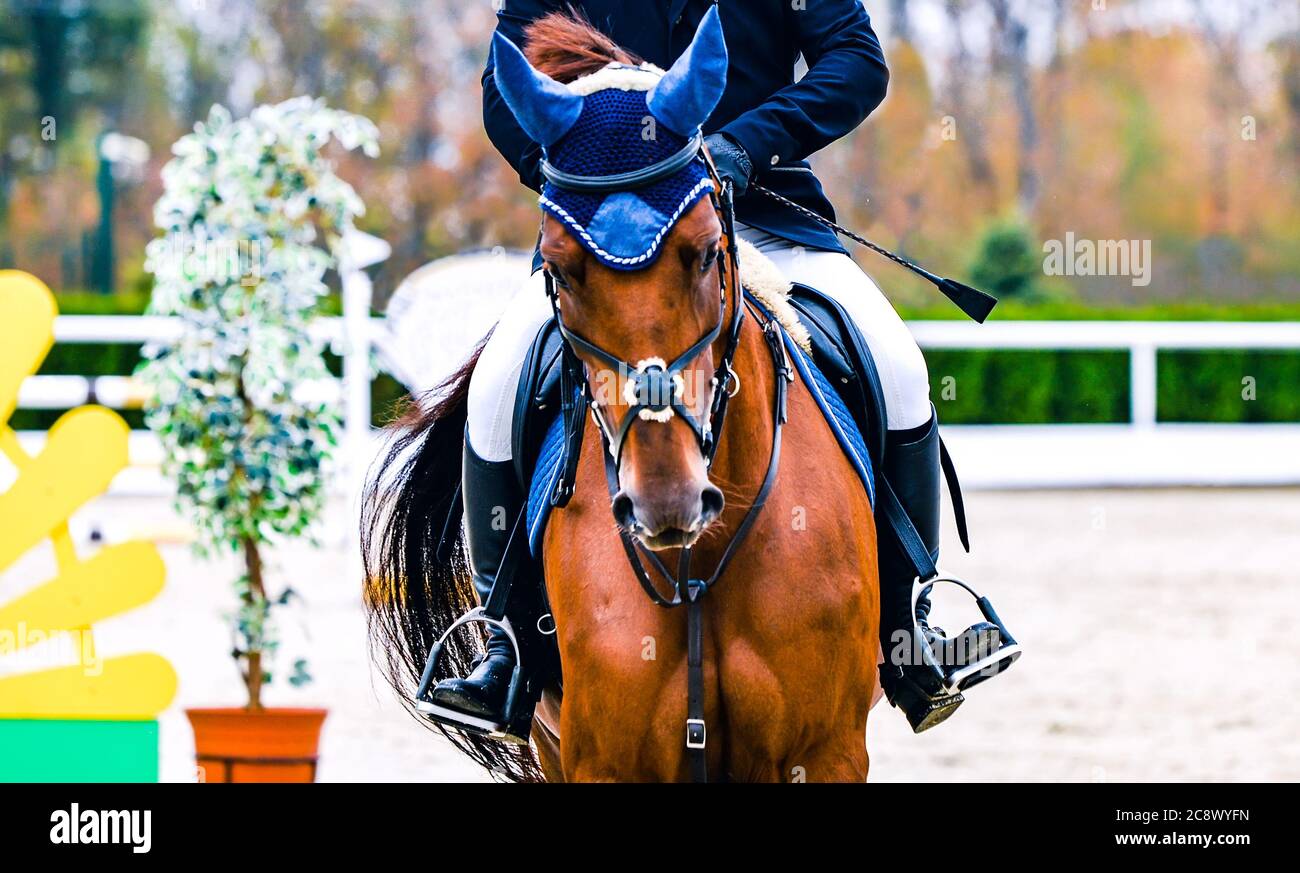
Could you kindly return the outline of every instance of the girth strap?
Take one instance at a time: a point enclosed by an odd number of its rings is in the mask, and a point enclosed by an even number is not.
[[[580,386],[577,370],[581,365],[567,347],[561,347],[562,358],[560,363],[561,409],[564,431],[563,466],[555,489],[550,498],[552,507],[563,507],[568,503],[576,488],[577,472],[585,429],[588,404],[586,392]]]

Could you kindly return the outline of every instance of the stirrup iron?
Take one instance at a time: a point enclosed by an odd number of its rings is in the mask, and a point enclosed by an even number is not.
[[[523,673],[521,650],[511,623],[507,617],[495,618],[487,614],[484,607],[479,606],[472,609],[451,624],[430,650],[414,700],[417,711],[430,720],[454,729],[516,744],[527,744],[527,736],[521,737],[511,731],[516,714],[518,695]],[[500,722],[461,712],[433,702],[431,692],[436,683],[434,678],[437,665],[441,658],[445,642],[458,627],[470,623],[480,623],[499,628],[504,632],[514,651],[515,659]]]
[[[923,639],[922,629],[915,618],[917,605],[921,596],[929,592],[936,583],[945,582],[957,585],[971,595],[985,620],[993,625],[998,630],[998,646],[993,651],[971,663],[958,668],[940,665],[945,691],[954,695],[973,687],[1005,671],[1021,656],[1022,650],[994,609],[987,597],[981,595],[970,585],[958,577],[940,572],[924,581],[919,575],[914,579],[911,601],[911,614],[913,618],[913,639]]]

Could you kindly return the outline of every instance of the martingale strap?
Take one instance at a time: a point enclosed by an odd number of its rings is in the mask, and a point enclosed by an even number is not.
[[[707,750],[707,727],[704,710],[703,657],[703,622],[701,599],[707,589],[694,585],[694,579],[687,589],[687,682],[688,686],[686,730],[686,746],[693,782],[704,783],[708,781]]]
[[[777,323],[769,319],[763,324],[763,335],[772,354],[777,376],[773,402],[774,424],[768,465],[763,481],[713,571],[706,580],[691,575],[692,547],[681,548],[676,572],[670,571],[658,556],[620,529],[619,536],[630,565],[640,585],[654,604],[664,608],[685,606],[687,615],[688,665],[688,694],[686,728],[686,749],[694,782],[707,782],[707,727],[704,708],[702,598],[720,579],[756,521],[769,496],[777,478],[782,442],[782,430],[788,416],[788,388],[794,378],[794,369],[787,356]],[[618,470],[611,453],[605,452],[605,468],[610,497],[618,491]],[[664,596],[654,584],[642,557],[674,588],[671,596]]]

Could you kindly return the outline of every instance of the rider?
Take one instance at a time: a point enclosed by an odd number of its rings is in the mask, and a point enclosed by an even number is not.
[[[704,127],[705,141],[721,176],[733,183],[738,232],[781,268],[789,280],[815,288],[837,300],[860,329],[878,368],[889,429],[882,468],[933,557],[939,553],[940,449],[925,360],[909,331],[875,283],[853,262],[833,232],[775,201],[745,191],[753,180],[830,219],[835,214],[805,158],[855,129],[884,98],[889,75],[879,42],[860,0],[824,0],[800,5],[781,0],[722,0],[718,5],[724,34],[741,35],[728,41],[729,72],[725,93]],[[463,485],[465,516],[474,581],[482,599],[500,570],[511,523],[524,499],[511,460],[515,394],[528,346],[552,312],[543,289],[539,255],[532,278],[500,320],[482,352],[470,384]],[[498,13],[497,31],[521,47],[526,41],[525,28],[540,17],[574,7],[616,43],[653,64],[667,69],[689,44],[711,0],[588,0],[507,0]],[[929,597],[920,598],[913,621],[911,598],[915,569],[893,545],[880,549],[881,635],[885,654],[929,646],[941,663],[963,665],[991,646],[989,625],[969,629],[961,647],[927,625]],[[442,706],[478,717],[499,720],[515,657],[509,640],[497,630],[489,641],[486,654],[467,678],[441,681],[432,696]],[[887,659],[881,678],[886,693],[918,732],[943,721],[962,700],[938,686],[934,671],[908,657]],[[482,79],[485,129],[494,144],[530,189],[542,190],[541,150],[524,132],[498,90],[491,57]],[[796,81],[795,60],[802,54],[809,70]],[[921,627],[923,639],[912,645],[912,628]]]

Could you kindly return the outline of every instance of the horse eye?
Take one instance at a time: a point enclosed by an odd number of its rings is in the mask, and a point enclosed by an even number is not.
[[[554,280],[556,285],[567,290],[572,290],[569,282],[561,270],[560,270],[552,264],[547,264],[546,268]]]
[[[713,266],[716,262],[718,257],[719,251],[717,247],[713,247],[707,252],[702,260],[700,271],[705,272]]]

